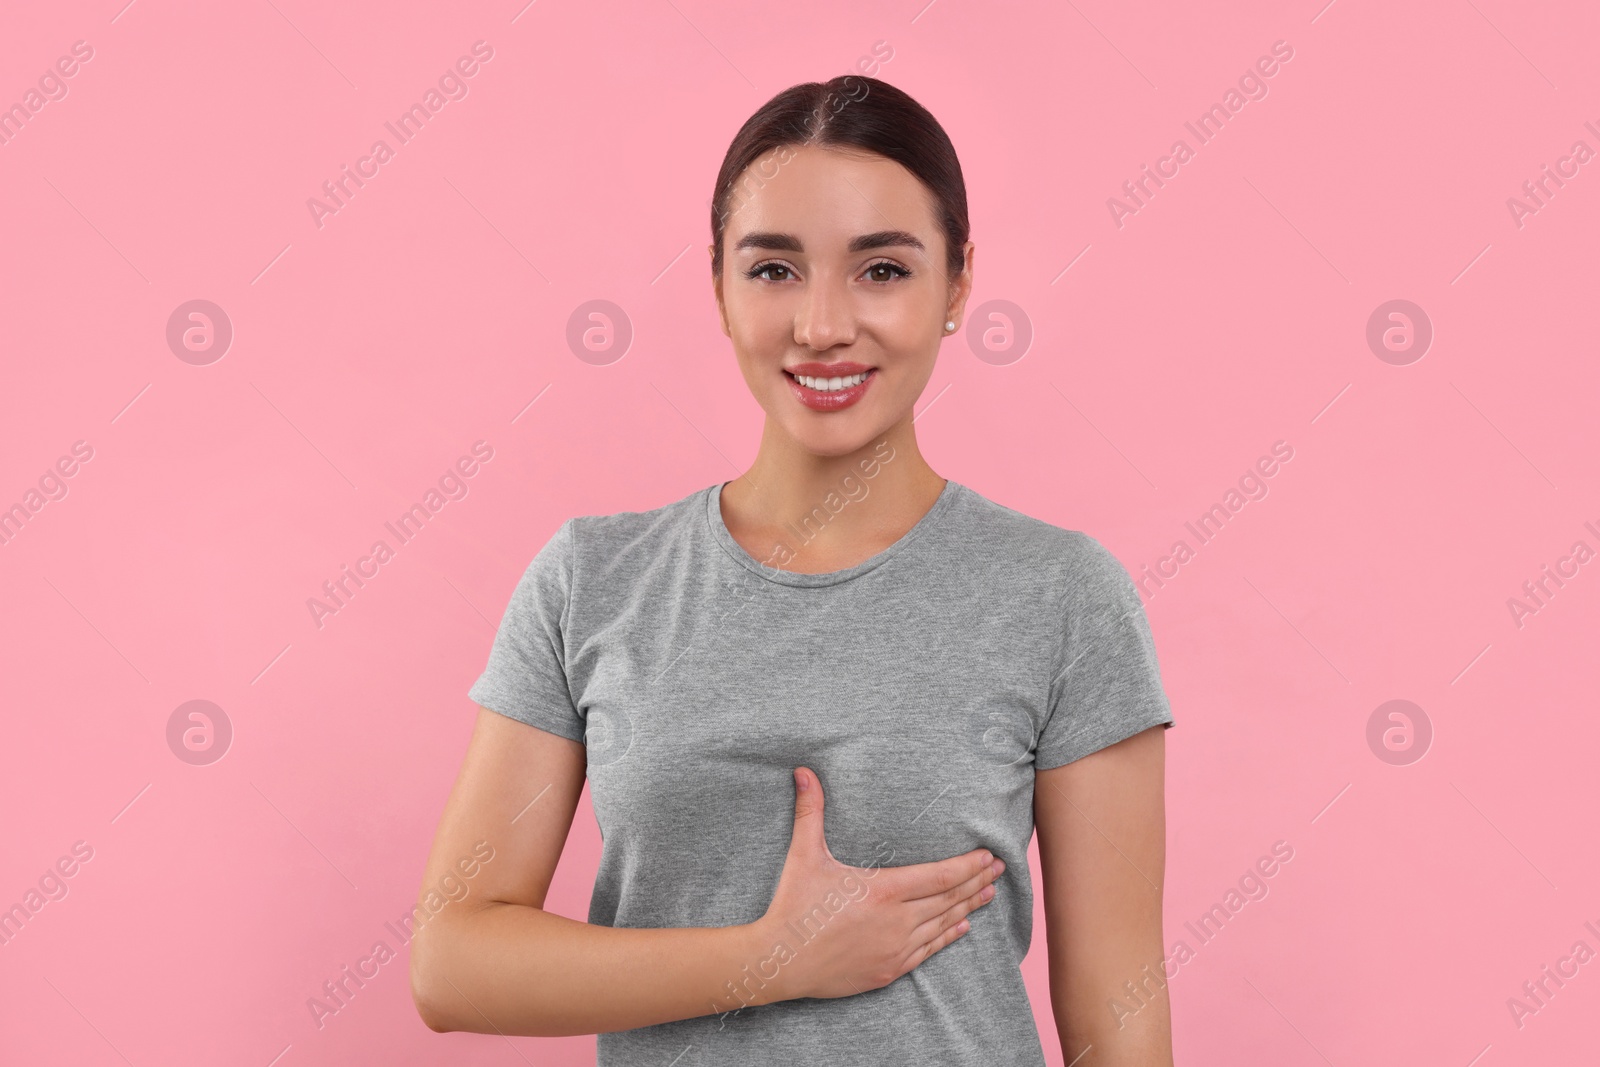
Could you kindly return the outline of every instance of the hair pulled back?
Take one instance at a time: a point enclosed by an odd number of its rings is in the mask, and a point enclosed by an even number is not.
[[[751,165],[765,154],[789,146],[814,145],[854,149],[874,153],[901,164],[931,191],[946,244],[946,273],[953,279],[964,267],[963,249],[969,234],[966,192],[960,164],[950,139],[935,118],[907,93],[880,79],[858,75],[842,75],[828,81],[796,84],[773,97],[747,120],[731,142],[720,169],[711,206],[714,278],[722,275],[724,224],[748,194],[770,180],[788,157],[782,151],[752,172]]]

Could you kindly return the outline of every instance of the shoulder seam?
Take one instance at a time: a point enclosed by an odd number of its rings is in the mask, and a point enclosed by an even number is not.
[[[567,518],[558,534],[564,534],[567,543],[564,553],[565,559],[565,601],[563,605],[560,626],[562,632],[563,668],[564,674],[571,645],[571,618],[577,566],[577,553],[576,530],[578,523],[578,516]]]

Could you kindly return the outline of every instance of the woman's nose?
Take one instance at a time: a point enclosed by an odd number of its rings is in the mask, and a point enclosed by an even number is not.
[[[848,295],[839,287],[823,283],[811,285],[806,293],[795,322],[795,341],[815,350],[822,350],[852,340],[854,327],[854,312]]]

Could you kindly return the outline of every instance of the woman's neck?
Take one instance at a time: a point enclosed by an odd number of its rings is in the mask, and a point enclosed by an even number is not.
[[[799,573],[829,573],[863,563],[899,540],[928,513],[945,488],[946,479],[934,472],[916,448],[914,439],[894,443],[887,435],[846,456],[821,457],[806,453],[779,461],[764,447],[749,471],[724,484],[719,498],[723,521],[732,537],[754,558],[776,568]]]

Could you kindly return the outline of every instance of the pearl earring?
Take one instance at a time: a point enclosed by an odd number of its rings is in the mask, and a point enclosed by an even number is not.
[[[947,321],[945,324],[946,331],[952,331],[956,328],[956,324],[952,321]]]

